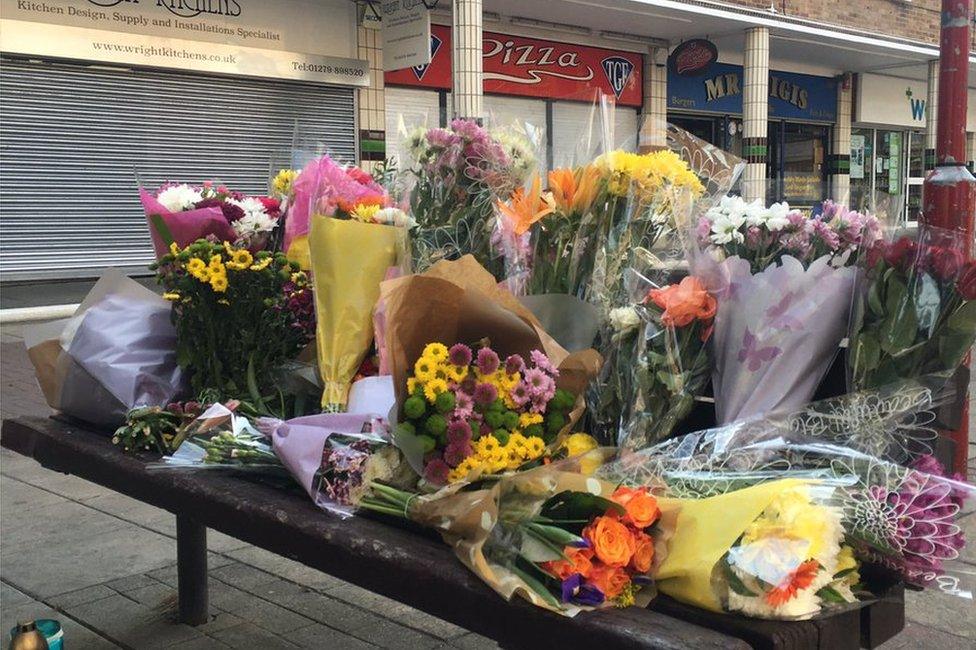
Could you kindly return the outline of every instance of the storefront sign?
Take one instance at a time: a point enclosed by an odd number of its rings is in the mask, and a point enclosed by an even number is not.
[[[383,20],[382,26],[384,71],[390,71],[430,64],[431,59],[430,44],[431,35],[430,12],[420,0],[393,0],[382,2]]]
[[[926,125],[927,105],[927,83],[923,81],[915,81],[894,77],[866,74],[860,74],[857,79],[854,122],[923,129]]]
[[[668,81],[668,108],[675,110],[689,110],[738,115],[742,114],[742,88],[743,66],[712,62],[699,77],[681,76],[669,68]],[[832,122],[836,120],[837,82],[832,78],[771,70],[769,77],[769,116],[775,118]]]
[[[0,0],[3,27],[0,31],[0,50],[5,52],[132,65],[144,65],[243,75],[277,77],[368,86],[368,63],[354,59],[356,51],[356,5],[344,0],[79,0]]]
[[[716,46],[711,41],[704,39],[693,39],[679,44],[668,58],[668,70],[674,74],[681,76],[698,76],[704,73],[710,65],[717,61],[718,53]]]
[[[853,134],[851,137],[851,145],[850,164],[849,171],[851,179],[864,179],[865,149],[866,140],[864,135]]]
[[[485,32],[483,38],[484,91],[488,93],[571,100],[592,101],[598,91],[615,96],[619,105],[642,106],[642,57],[638,54],[529,38]],[[451,31],[449,27],[434,24],[431,28],[431,61],[429,65],[385,73],[385,84],[450,90],[452,81],[451,70]]]

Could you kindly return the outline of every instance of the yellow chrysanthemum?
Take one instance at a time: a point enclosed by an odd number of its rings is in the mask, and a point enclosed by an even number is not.
[[[350,214],[352,218],[365,223],[373,223],[375,219],[376,214],[380,211],[381,207],[376,204],[360,204],[355,207]]]
[[[175,301],[181,298],[180,294],[177,292],[166,292],[163,294],[163,298],[169,301]]]
[[[169,246],[169,252],[174,256],[178,256],[181,251],[180,247],[174,242],[171,242]]]
[[[541,424],[543,421],[543,415],[536,413],[522,413],[519,417],[519,426],[523,429],[535,424]]]
[[[500,448],[499,441],[492,435],[487,435],[480,438],[475,444],[475,450],[478,455],[483,458],[488,457],[496,450]]]
[[[243,271],[248,269],[250,265],[245,265],[236,263],[232,261],[229,261],[225,264],[226,268],[232,271]]]
[[[545,449],[545,442],[540,438],[536,436],[531,436],[527,438],[525,446],[526,448],[527,458],[534,460],[542,455]]]
[[[412,395],[415,391],[418,385],[418,381],[415,377],[411,377],[407,379],[407,391],[409,395]]]
[[[585,433],[574,433],[566,438],[562,445],[566,451],[568,456],[576,456],[587,452],[598,447],[598,443],[595,438]]]
[[[468,367],[464,366],[456,366],[452,364],[447,364],[445,367],[448,378],[455,383],[459,383],[467,377],[468,373]]]
[[[437,368],[436,364],[429,359],[422,356],[415,364],[414,369],[414,374],[418,381],[425,383],[436,378],[436,374]]]
[[[250,270],[255,271],[261,271],[268,267],[272,262],[273,258],[269,256],[253,264],[250,268]]]
[[[223,260],[221,255],[217,254],[210,257],[208,266],[212,269],[223,268]]]
[[[226,291],[228,287],[228,280],[226,274],[213,274],[210,280],[210,285],[213,290],[218,293],[222,293]]]
[[[293,184],[298,175],[297,170],[287,169],[281,169],[277,174],[272,181],[272,189],[273,193],[279,196],[286,196],[290,194],[292,189]]]
[[[438,342],[434,342],[426,345],[423,351],[423,356],[432,358],[439,362],[447,361],[448,355],[448,349],[446,345]]]
[[[204,266],[199,272],[193,273],[193,277],[194,277],[200,282],[204,284],[209,283],[213,274],[209,267]]]
[[[245,249],[240,249],[233,252],[231,256],[231,261],[237,265],[250,266],[253,262],[253,257],[249,251]]]
[[[424,389],[424,395],[428,402],[433,403],[439,394],[446,392],[448,389],[448,385],[446,381],[442,379],[432,379],[425,384]]]
[[[187,271],[192,275],[197,276],[195,275],[207,267],[204,261],[198,258],[194,257],[189,260],[186,265]]]

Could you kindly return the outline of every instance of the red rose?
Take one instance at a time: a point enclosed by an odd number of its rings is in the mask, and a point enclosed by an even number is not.
[[[930,254],[930,267],[934,275],[941,280],[950,280],[956,277],[962,268],[965,262],[965,258],[960,251],[950,248],[932,248]]]
[[[957,280],[957,291],[964,300],[972,300],[976,299],[976,259],[965,264]]]
[[[887,246],[885,242],[879,239],[868,249],[866,258],[867,268],[872,269],[877,265],[880,260],[884,258],[887,251]]]
[[[918,252],[918,247],[915,241],[907,237],[903,237],[888,247],[884,254],[885,261],[891,266],[907,269],[913,265],[916,259]]]

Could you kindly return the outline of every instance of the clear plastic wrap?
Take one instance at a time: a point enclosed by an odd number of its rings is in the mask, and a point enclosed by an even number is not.
[[[875,243],[864,257],[865,272],[857,290],[847,358],[851,390],[872,388],[896,381],[926,375],[942,374],[947,380],[960,365],[976,339],[976,261],[967,261],[972,243],[964,231],[942,229],[923,224],[914,235],[890,230],[886,238]]]
[[[839,509],[845,540],[858,558],[887,567],[899,573],[907,583],[920,587],[930,587],[972,600],[976,571],[959,560],[965,546],[960,520],[973,509],[976,488],[954,477],[945,477],[937,461],[925,452],[926,420],[917,416],[930,408],[939,395],[915,381],[815,403],[802,410],[738,423],[672,440],[622,457],[601,469],[602,478],[630,485],[652,487],[670,496],[707,501],[746,489],[757,489],[783,481],[804,481],[833,486],[831,504]],[[907,467],[878,456],[879,452],[891,452],[912,463]]]
[[[138,406],[159,406],[167,404],[184,388],[182,372],[177,363],[177,334],[170,320],[170,304],[151,291],[113,269],[105,272],[71,319],[37,333],[47,338],[41,342],[28,337],[29,354],[50,406],[64,414],[90,422],[100,429],[113,430],[123,422],[128,411]]]

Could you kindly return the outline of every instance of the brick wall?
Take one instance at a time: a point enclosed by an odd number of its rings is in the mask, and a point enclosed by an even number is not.
[[[940,1],[935,0],[724,0],[730,4],[738,5],[766,12],[772,4],[780,16],[800,18],[934,44],[938,44]],[[976,50],[976,29],[974,31],[971,49]]]

